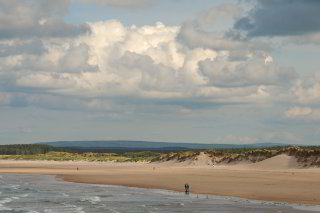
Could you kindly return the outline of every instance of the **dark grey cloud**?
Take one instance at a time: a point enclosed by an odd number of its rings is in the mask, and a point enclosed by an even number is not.
[[[39,55],[44,53],[47,51],[43,44],[44,43],[40,40],[31,40],[33,41],[23,42],[16,42],[12,44],[10,43],[9,45],[8,43],[0,44],[0,57],[4,57],[12,55],[29,54],[35,55]]]
[[[248,15],[237,20],[234,25],[234,29],[244,31],[246,32],[248,37],[269,36],[290,36],[301,35],[320,31],[320,0],[258,0],[257,4],[248,14]]]
[[[204,31],[205,30],[201,29],[199,23],[198,23],[194,21],[192,22],[186,22],[182,25],[179,33],[177,37],[178,41],[179,41],[185,45],[192,49],[195,48],[210,48],[216,50],[225,50],[234,49],[239,47],[239,43],[235,41],[231,41],[220,37],[216,33]]]
[[[162,64],[156,64],[150,56],[138,54],[127,50],[123,56],[112,63],[117,73],[124,77],[133,76],[132,70],[134,71],[136,76],[137,72],[141,77],[139,85],[140,88],[147,91],[165,91],[172,92],[181,87],[175,76],[175,71],[171,68]]]
[[[56,70],[61,70],[61,72],[66,72],[64,73],[71,72],[86,72],[97,71],[98,67],[97,66],[88,64],[89,58],[89,49],[88,45],[82,43],[76,46],[71,46],[64,56],[60,61],[59,65]]]
[[[216,59],[215,61],[207,60],[199,62],[200,72],[204,76],[209,80],[208,84],[220,87],[230,88],[235,87],[246,87],[264,85],[283,85],[289,84],[298,77],[296,72],[291,68],[283,67],[279,67],[270,63],[269,65],[262,63],[261,59],[255,59],[244,61],[236,61],[234,62],[230,61],[226,61],[223,59]]]
[[[41,25],[35,22],[30,24],[31,25],[22,26],[22,27],[12,24],[14,25],[8,26],[0,26],[1,30],[0,31],[0,38],[6,39],[11,38],[17,38],[40,37],[72,37],[85,33],[89,31],[89,27],[85,24],[79,25],[78,26],[65,23],[63,21],[55,20],[49,20],[43,25]]]
[[[15,38],[38,37],[72,37],[89,31],[89,27],[85,24],[79,25],[75,25],[64,22],[63,17],[67,14],[70,1],[68,0],[47,1],[37,0],[9,0],[11,1],[4,0],[0,0],[0,38]]]
[[[246,42],[245,40],[241,41],[241,39],[235,39],[235,36],[231,36],[221,35],[214,32],[209,32],[201,29],[199,23],[195,22],[185,22],[181,27],[179,34],[177,36],[177,40],[182,43],[186,46],[192,49],[197,48],[207,48],[212,49],[217,51],[224,50],[255,50],[259,49],[264,50],[269,50],[270,48],[267,43],[254,41],[250,42]]]

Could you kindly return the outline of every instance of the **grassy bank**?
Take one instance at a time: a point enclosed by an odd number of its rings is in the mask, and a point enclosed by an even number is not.
[[[78,161],[101,162],[114,161],[117,162],[132,162],[145,161],[149,161],[159,155],[158,153],[146,152],[135,152],[119,154],[111,153],[77,153],[61,152],[51,151],[44,154],[39,154],[17,155],[0,155],[0,159],[5,160],[41,160],[64,161]]]
[[[285,154],[290,156],[294,156],[303,167],[320,167],[320,146],[308,147],[291,146],[285,147],[277,147],[254,149],[241,149],[197,150],[162,153],[151,151],[131,151],[118,153],[104,152],[106,153],[94,152],[78,152],[72,149],[64,150],[45,145],[24,144],[26,145],[4,145],[0,146],[0,159],[7,160],[41,160],[64,161],[78,161],[101,162],[113,161],[116,162],[136,162],[140,161],[151,162],[163,162],[173,160],[180,162],[188,160],[196,160],[201,152],[203,152],[210,157],[213,163],[216,164],[224,163],[225,164],[241,162],[248,162],[255,163],[281,154]]]

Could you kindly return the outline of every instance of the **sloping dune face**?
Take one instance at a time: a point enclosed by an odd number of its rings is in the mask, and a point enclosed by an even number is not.
[[[281,154],[256,163],[250,164],[249,163],[248,168],[257,169],[268,170],[289,169],[294,169],[301,168],[297,162],[297,160],[295,157],[286,155],[287,154]]]
[[[214,164],[211,157],[203,152],[200,152],[198,155],[194,156],[188,157],[182,160],[179,160],[176,158],[169,160],[165,160],[158,162],[154,162],[152,163],[156,165],[169,166],[209,166],[215,165]]]
[[[212,159],[206,154],[204,152],[200,152],[200,153],[196,158],[196,159],[192,161],[191,165],[200,166],[208,166],[213,165]]]

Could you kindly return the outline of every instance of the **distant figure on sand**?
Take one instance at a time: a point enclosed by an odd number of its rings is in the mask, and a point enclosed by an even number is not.
[[[77,172],[79,170],[78,166],[77,168]]]
[[[184,187],[185,187],[185,193],[188,194],[189,194],[189,184],[187,182]]]

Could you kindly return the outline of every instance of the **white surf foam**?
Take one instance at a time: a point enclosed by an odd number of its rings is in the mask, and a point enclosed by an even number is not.
[[[108,209],[113,213],[120,213],[120,212],[114,209]]]
[[[16,185],[12,184],[10,186],[11,188],[16,190],[20,188],[20,185]]]
[[[0,206],[0,211],[12,211],[12,209],[7,207]]]
[[[10,198],[6,198],[2,200],[0,200],[0,204],[4,204],[12,202],[12,199]]]
[[[24,194],[20,195],[20,197],[28,197],[30,195],[28,194]]]
[[[301,205],[293,205],[293,207],[294,209],[307,211],[320,212],[320,207],[319,205],[317,206]]]
[[[85,210],[84,212],[82,207],[77,207],[76,210],[77,213],[86,213]]]
[[[82,213],[86,213],[83,209],[83,208],[76,205],[66,204],[64,204],[64,205],[66,209],[66,210],[64,209],[65,212],[71,212]]]
[[[84,202],[87,201],[93,204],[96,204],[101,201],[101,198],[98,196],[92,196],[94,197],[83,198],[79,199]]]
[[[65,193],[61,193],[62,196],[65,197],[69,197],[71,196]]]
[[[4,206],[3,204],[9,203],[13,201],[12,200],[11,198],[5,198],[2,200],[0,200],[0,211],[10,211],[13,209]]]

